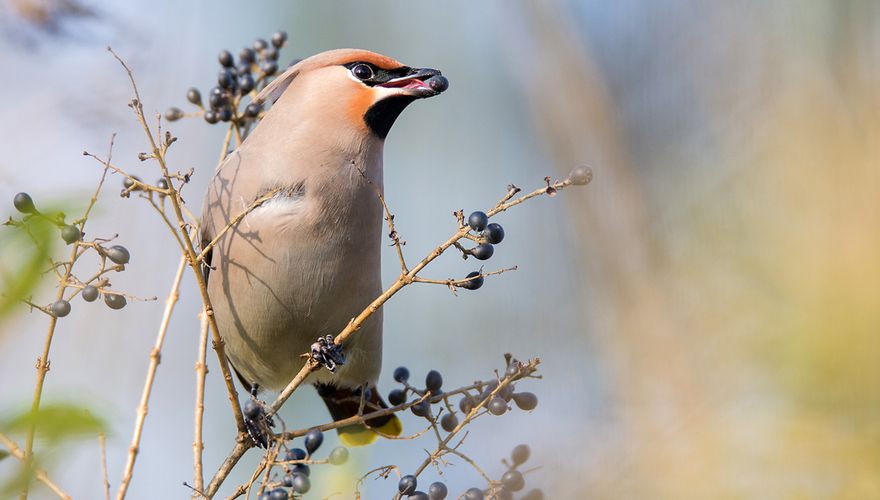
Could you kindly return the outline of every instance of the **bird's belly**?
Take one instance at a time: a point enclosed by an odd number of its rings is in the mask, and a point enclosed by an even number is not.
[[[272,202],[248,215],[235,233],[226,238],[215,251],[214,263],[216,270],[212,272],[209,287],[218,322],[232,364],[248,381],[269,389],[281,389],[303,367],[302,356],[319,335],[336,334],[381,292],[379,261],[379,232],[375,224],[347,224],[322,227],[308,222],[306,200],[282,199]],[[381,363],[381,315],[369,320],[346,347],[348,362],[335,376],[355,384],[376,381]],[[318,375],[327,378],[323,369]]]

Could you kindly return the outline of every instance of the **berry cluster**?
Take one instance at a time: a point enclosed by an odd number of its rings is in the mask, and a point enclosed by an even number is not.
[[[109,270],[124,271],[124,266],[130,262],[130,253],[126,247],[120,245],[104,246],[101,241],[96,240],[89,242],[83,241],[84,235],[81,230],[81,226],[75,224],[66,224],[63,213],[48,215],[41,212],[37,209],[33,199],[28,193],[20,192],[13,197],[13,204],[16,210],[25,216],[20,222],[10,218],[6,225],[20,226],[27,222],[30,218],[37,217],[47,221],[59,228],[61,239],[68,245],[76,245],[85,249],[94,249],[100,257],[102,262],[101,271],[97,276],[101,275],[107,270],[105,264],[108,259],[113,265]],[[109,282],[106,278],[99,278],[95,277],[95,284],[76,282],[71,286],[79,288],[79,293],[86,302],[93,302],[103,295],[105,304],[112,309],[118,310],[123,308],[128,304],[125,296],[108,290]],[[59,318],[67,316],[71,311],[71,305],[68,299],[59,299],[48,306],[45,311]]]
[[[252,46],[242,48],[238,55],[238,59],[228,50],[222,50],[217,57],[221,68],[217,77],[217,85],[210,90],[207,96],[207,103],[203,102],[201,91],[194,87],[189,89],[186,94],[187,101],[201,109],[201,114],[207,123],[231,122],[237,125],[244,125],[260,116],[262,105],[252,102],[240,110],[241,99],[246,96],[254,97],[278,72],[279,51],[287,43],[287,32],[279,31],[271,36],[270,41],[260,38],[255,39]],[[172,107],[165,112],[166,120],[175,121],[182,118],[186,115],[180,108]]]
[[[349,455],[349,450],[344,447],[337,447],[332,450],[326,459],[315,459],[314,455],[324,441],[324,434],[319,429],[313,429],[304,436],[303,448],[286,448],[283,460],[277,463],[285,469],[282,477],[266,484],[265,489],[259,496],[258,500],[286,500],[290,498],[300,498],[310,490],[310,465],[323,464],[341,465],[347,462]],[[252,414],[251,417],[259,417]]]
[[[465,255],[470,255],[479,260],[486,260],[490,258],[494,255],[494,245],[501,243],[505,235],[503,227],[497,223],[489,223],[489,217],[485,212],[479,211],[475,211],[468,216],[467,223],[471,230],[477,234],[472,238],[479,242],[477,246],[471,249],[467,249],[461,248]],[[474,290],[481,288],[484,282],[484,278],[481,272],[475,271],[468,274],[466,277],[458,286],[465,289]]]
[[[530,411],[536,408],[538,401],[536,395],[530,392],[516,392],[513,382],[528,374],[524,365],[511,359],[503,376],[486,383],[478,383],[471,387],[452,392],[463,394],[458,405],[462,418],[458,416],[449,400],[450,396],[442,391],[443,377],[437,370],[430,370],[425,378],[424,390],[410,385],[410,370],[405,367],[397,367],[393,373],[394,380],[403,385],[403,389],[393,389],[388,396],[389,403],[396,406],[406,404],[408,399],[407,392],[417,397],[410,409],[414,415],[428,419],[435,426],[437,421],[431,404],[439,406],[438,415],[446,410],[439,420],[440,426],[446,433],[455,433],[470,420],[480,415],[480,411],[484,409],[486,413],[499,416],[507,412],[511,401],[521,410]],[[522,474],[515,469],[528,458],[528,446],[520,445],[514,451],[513,464],[500,480],[490,485],[488,498],[480,488],[470,488],[462,497],[469,499],[498,498],[512,498],[511,493],[522,489],[524,485]],[[447,487],[441,482],[432,483],[427,492],[417,491],[417,478],[413,475],[402,476],[398,486],[400,493],[410,499],[427,500],[441,500],[447,497]],[[538,489],[526,498],[543,498]]]

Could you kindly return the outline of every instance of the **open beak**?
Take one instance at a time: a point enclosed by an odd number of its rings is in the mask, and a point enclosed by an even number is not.
[[[417,98],[425,98],[435,96],[445,91],[448,87],[448,81],[438,70],[427,68],[414,68],[409,73],[404,76],[390,80],[379,85],[386,88],[399,88],[405,91],[404,93],[411,95]]]

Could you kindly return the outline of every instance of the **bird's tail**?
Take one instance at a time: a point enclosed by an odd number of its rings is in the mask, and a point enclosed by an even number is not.
[[[362,424],[352,424],[337,429],[341,442],[346,446],[362,446],[374,442],[378,436],[385,435],[397,437],[402,433],[402,424],[396,415],[390,414],[367,420]],[[315,385],[335,422],[358,415],[361,404],[360,388],[339,387],[332,385]],[[372,386],[364,399],[363,415],[388,407],[376,388]]]

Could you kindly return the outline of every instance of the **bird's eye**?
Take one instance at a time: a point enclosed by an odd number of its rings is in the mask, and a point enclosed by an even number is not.
[[[373,77],[374,73],[371,67],[365,64],[358,64],[352,69],[352,73],[360,80],[367,80]]]

